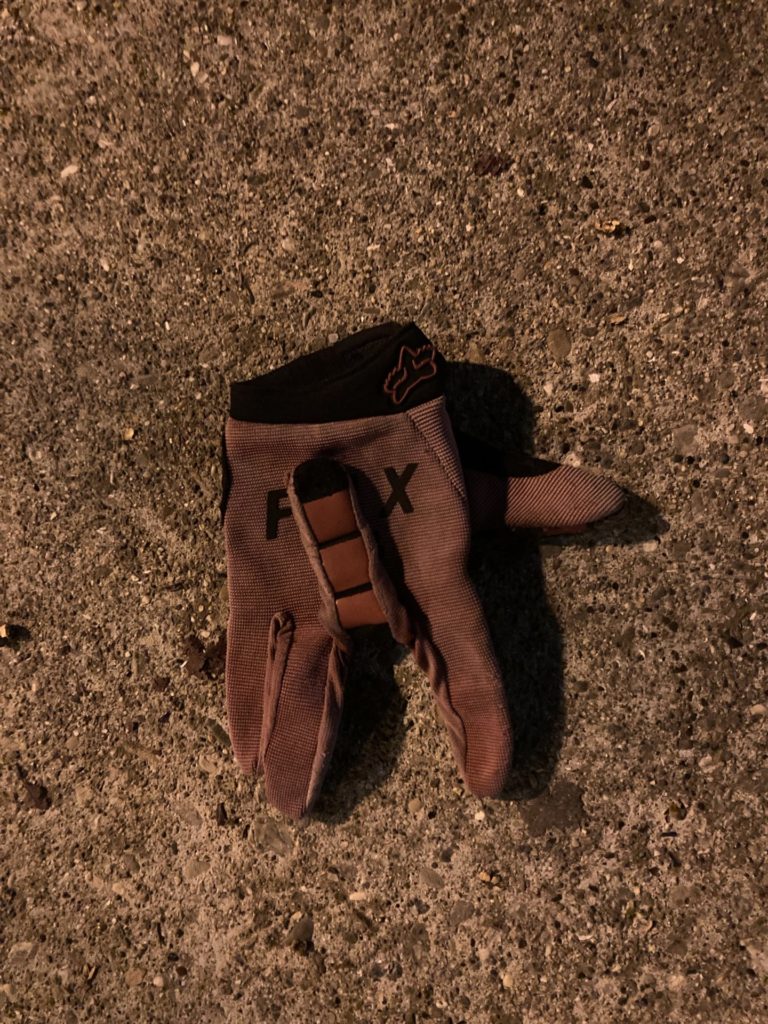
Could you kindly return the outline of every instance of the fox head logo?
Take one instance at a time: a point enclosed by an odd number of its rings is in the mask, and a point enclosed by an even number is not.
[[[390,398],[395,405],[400,405],[412,390],[422,382],[435,376],[437,372],[436,351],[433,344],[430,343],[415,349],[405,345],[401,348],[396,366],[387,376],[384,383],[384,391]]]

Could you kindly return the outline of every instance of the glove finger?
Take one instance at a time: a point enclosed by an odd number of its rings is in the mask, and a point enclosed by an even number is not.
[[[515,529],[540,529],[546,533],[583,532],[588,525],[616,513],[624,505],[624,493],[613,481],[577,468],[522,456],[516,457],[495,450],[463,436],[459,445],[463,461],[469,499],[471,523],[474,530]]]
[[[465,568],[469,532],[441,539],[440,551],[404,552],[406,562],[417,570],[408,583],[426,621],[415,630],[380,560],[373,534],[363,516],[354,487],[343,467],[331,460],[315,459],[295,469],[289,491],[297,522],[324,596],[326,623],[330,631],[351,629],[359,625],[387,622],[395,638],[410,647],[418,664],[429,676],[441,715],[448,726],[450,742],[468,788],[479,796],[499,796],[509,775],[512,751],[511,731],[501,677],[489,637],[484,615]]]
[[[316,574],[321,592],[324,623],[331,633],[346,639],[346,631],[360,626],[381,624],[400,619],[400,609],[385,573],[379,563],[373,538],[360,510],[352,483],[344,467],[333,459],[318,458],[307,461],[295,469],[289,485],[289,494],[295,517],[307,556]]]
[[[258,772],[260,734],[262,730],[263,695],[261,682],[265,674],[265,644],[263,631],[260,636],[253,628],[253,619],[247,604],[240,605],[239,578],[229,569],[230,609],[227,633],[226,680],[226,700],[228,729],[235,757],[242,770],[247,773]]]
[[[616,513],[624,504],[624,493],[613,481],[574,467],[532,460],[535,465],[521,466],[516,474],[501,480],[490,475],[468,470],[466,476],[473,529],[488,529],[504,527],[511,529],[541,529],[546,532],[581,532],[589,525]]]
[[[266,797],[270,804],[292,818],[301,818],[311,809],[319,793],[333,750],[341,714],[346,663],[346,653],[318,621],[295,624],[289,616],[290,627],[285,625],[286,616],[275,616],[272,636],[277,638],[268,665],[264,691],[264,707],[261,746]]]
[[[417,630],[412,645],[415,661],[429,677],[440,714],[447,726],[452,750],[468,789],[477,796],[498,797],[502,792],[510,774],[513,749],[512,732],[502,678],[490,638],[483,610],[465,568],[466,558],[459,545],[453,541],[442,544],[439,556],[430,559],[428,571],[409,580],[411,591],[426,620]]]
[[[314,459],[296,467],[289,482],[289,498],[302,543],[316,577],[319,590],[318,613],[313,619],[298,623],[285,613],[274,618],[265,688],[261,747],[267,800],[285,813],[297,819],[308,813],[317,798],[333,752],[342,711],[350,641],[348,629],[387,621],[371,585],[368,552],[360,531],[350,493],[350,482],[342,465],[327,459]]]
[[[450,421],[443,405],[432,405],[409,411],[414,431],[414,459],[419,458],[419,472],[412,482],[413,517],[390,518],[389,527],[402,559],[405,586],[418,611],[413,614],[414,635],[411,644],[416,662],[429,677],[439,712],[447,727],[451,746],[467,788],[478,796],[500,796],[509,777],[513,750],[512,730],[504,687],[483,611],[467,569],[471,535],[463,473]]]

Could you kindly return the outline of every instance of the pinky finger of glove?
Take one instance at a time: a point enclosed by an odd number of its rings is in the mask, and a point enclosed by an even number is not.
[[[269,654],[264,691],[264,713],[262,725],[261,749],[267,801],[291,818],[302,818],[312,807],[320,791],[335,743],[343,702],[343,686],[346,673],[346,653],[318,621],[297,627],[290,613],[281,613],[273,617],[270,631]]]

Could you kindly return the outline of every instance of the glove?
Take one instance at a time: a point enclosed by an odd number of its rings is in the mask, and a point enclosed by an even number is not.
[[[427,674],[457,762],[468,789],[480,796],[499,796],[511,769],[512,737],[502,682],[480,604],[466,571],[470,539],[469,504],[459,457],[445,405],[442,358],[415,325],[387,325],[357,334],[254,380],[233,384],[225,438],[227,474],[223,504],[230,601],[226,676],[228,720],[235,756],[245,772],[264,772],[266,799],[290,816],[300,817],[313,806],[327,768],[341,713],[352,631],[362,625],[387,622],[395,639],[411,648],[417,663]]]

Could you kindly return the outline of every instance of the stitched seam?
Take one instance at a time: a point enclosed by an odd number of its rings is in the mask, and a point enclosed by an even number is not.
[[[283,685],[287,671],[289,658],[294,645],[296,632],[294,619],[289,612],[282,612],[281,614],[290,618],[291,626],[284,638],[279,637],[282,627],[280,628],[274,642],[274,650],[268,662],[274,672],[275,664],[275,655],[279,654],[279,679],[277,695],[274,701],[271,717],[269,735],[264,750],[256,757],[262,764],[266,761],[266,757],[274,739],[275,729],[279,716],[283,692]],[[263,727],[267,724],[265,720]]]
[[[439,454],[431,444],[420,426],[412,417],[411,412],[406,413],[409,422],[414,432],[420,440],[423,447],[432,457],[442,469],[444,475],[461,499],[463,504],[466,506],[468,501],[465,489],[459,486],[452,471],[447,467],[444,461]]]

